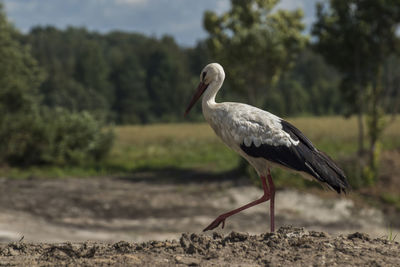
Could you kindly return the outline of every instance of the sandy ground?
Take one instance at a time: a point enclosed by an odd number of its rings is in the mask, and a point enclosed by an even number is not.
[[[179,238],[183,232],[201,233],[202,229],[220,214],[245,204],[263,195],[261,190],[243,181],[230,181],[216,177],[203,181],[200,174],[182,174],[190,179],[170,181],[166,172],[160,180],[160,174],[148,173],[141,173],[128,178],[108,177],[80,179],[38,179],[20,180],[0,178],[0,242],[15,242],[22,238],[26,242],[80,242],[88,240],[113,243],[122,240],[130,242],[138,242]],[[293,190],[279,190],[276,195],[276,227],[291,225],[315,231],[324,231],[332,235],[347,234],[355,231],[368,233],[372,237],[384,237],[391,233],[400,235],[400,231],[389,226],[382,212],[370,207],[357,205],[349,198],[332,193],[324,193],[323,197]],[[263,203],[227,219],[225,229],[218,228],[218,232],[225,234],[235,231],[246,232],[250,234],[261,234],[269,231],[269,203]]]
[[[340,196],[332,192],[324,192],[317,195],[293,190],[278,190],[276,197],[276,227],[280,229],[274,234],[269,233],[269,204],[264,203],[227,219],[225,228],[203,234],[202,229],[221,213],[231,210],[256,199],[262,195],[262,191],[242,179],[230,180],[230,175],[212,176],[201,173],[171,171],[160,173],[138,173],[128,177],[105,177],[81,179],[36,179],[20,180],[0,178],[0,266],[43,266],[66,265],[102,266],[117,265],[142,266],[322,266],[328,265],[400,266],[400,246],[394,237],[400,230],[389,227],[381,211],[364,205],[356,204],[347,196]],[[365,231],[369,235],[357,233]]]

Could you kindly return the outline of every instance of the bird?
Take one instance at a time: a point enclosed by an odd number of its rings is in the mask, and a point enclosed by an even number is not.
[[[215,98],[225,79],[225,73],[223,67],[218,63],[210,63],[204,67],[200,74],[200,82],[191,100],[184,113],[185,118],[202,95],[202,111],[204,117],[216,134],[225,144],[244,158],[253,166],[261,180],[264,194],[258,199],[243,206],[220,215],[202,231],[208,231],[216,228],[221,224],[224,229],[226,219],[231,216],[244,210],[270,200],[270,231],[274,233],[275,225],[275,186],[269,169],[277,167],[300,174],[307,179],[315,180],[340,194],[341,192],[345,193],[349,186],[346,175],[328,155],[317,149],[307,137],[293,125],[281,118],[271,113],[247,104],[232,102],[216,103]]]

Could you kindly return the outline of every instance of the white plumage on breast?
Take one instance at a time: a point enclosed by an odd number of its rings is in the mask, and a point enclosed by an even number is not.
[[[205,117],[210,123],[217,135],[221,137],[225,143],[232,145],[234,144],[238,145],[243,144],[249,147],[252,143],[257,147],[263,144],[278,146],[286,146],[297,145],[299,141],[293,140],[288,133],[282,130],[281,119],[278,117],[270,113],[246,104],[225,102],[218,104],[215,108],[215,112],[211,113],[209,118]]]

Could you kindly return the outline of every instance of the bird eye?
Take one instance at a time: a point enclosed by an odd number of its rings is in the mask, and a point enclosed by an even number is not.
[[[205,77],[207,72],[203,72],[202,75],[202,79],[204,82]]]

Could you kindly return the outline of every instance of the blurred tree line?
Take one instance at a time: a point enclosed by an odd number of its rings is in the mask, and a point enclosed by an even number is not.
[[[103,130],[104,125],[87,111],[72,111],[55,105],[51,107],[44,105],[43,97],[47,94],[40,89],[44,82],[48,81],[48,73],[44,72],[36,60],[32,57],[30,48],[18,41],[22,36],[9,24],[0,4],[0,115],[0,163],[21,166],[45,164],[55,164],[62,165],[78,164],[97,161],[104,157],[110,149],[113,137],[112,133]]]
[[[44,81],[39,85],[39,92],[43,98],[43,104],[49,107],[62,107],[71,111],[88,111],[98,117],[113,123],[124,124],[182,121],[184,108],[195,88],[201,70],[205,65],[219,59],[212,55],[206,41],[199,42],[195,47],[188,48],[177,45],[172,37],[166,36],[158,39],[135,33],[114,32],[106,34],[90,32],[83,28],[69,28],[63,31],[50,26],[33,28],[28,34],[18,36],[20,43],[29,46],[34,57],[45,73]],[[250,98],[246,91],[247,83],[237,90],[228,88],[222,91],[222,99],[247,102],[257,99],[262,99],[256,104],[282,116],[338,114],[343,109],[338,88],[340,75],[309,47],[296,48],[296,56],[290,60],[291,68],[284,68],[278,72],[284,73],[284,79],[276,79],[277,86],[270,89],[271,95],[261,91],[269,86],[260,86],[264,76],[261,69],[253,75],[251,71],[234,74],[229,73],[227,79],[227,87],[235,87],[230,81],[244,75],[251,77],[262,77],[254,94]],[[202,120],[199,105],[191,119]],[[229,64],[223,66],[229,69]]]
[[[65,30],[59,30],[51,26],[33,28],[29,34],[20,36],[20,41],[31,47],[32,54],[46,73],[46,78],[39,88],[44,98],[43,103],[50,107],[63,107],[72,111],[89,111],[97,117],[121,124],[148,123],[159,121],[172,121],[180,119],[183,115],[180,108],[187,98],[194,79],[188,62],[191,55],[201,57],[198,53],[198,49],[183,49],[178,46],[171,37],[165,37],[160,40],[133,33],[114,32],[104,35],[88,31],[83,28],[69,28]]]
[[[302,10],[277,10],[276,6],[279,0],[231,0],[231,9],[219,15],[207,10],[204,15],[204,27],[210,36],[193,47],[180,47],[171,36],[156,38],[136,33],[114,32],[103,34],[88,31],[84,28],[71,27],[61,30],[50,26],[33,28],[28,34],[21,34],[8,23],[5,14],[1,11],[0,53],[1,67],[0,88],[0,107],[5,115],[1,120],[3,140],[26,140],[2,145],[1,158],[16,162],[73,162],[85,157],[100,158],[110,149],[112,137],[100,130],[105,123],[126,124],[182,121],[184,109],[199,79],[200,70],[209,62],[221,62],[227,73],[226,87],[219,96],[220,100],[247,102],[281,116],[318,115],[340,114],[348,116],[354,114],[359,115],[360,151],[364,148],[364,132],[367,132],[370,142],[370,162],[375,165],[378,141],[386,123],[382,117],[387,112],[397,113],[399,105],[400,66],[398,28],[400,17],[400,5],[397,0],[351,0],[347,1],[333,0],[318,5],[317,18],[312,30],[313,40],[304,34],[303,15]],[[64,139],[66,131],[73,135],[75,127],[86,133],[87,142],[75,142],[73,137]],[[190,120],[202,120],[200,105],[196,105]],[[363,118],[366,114],[367,118],[366,131]],[[24,132],[18,136],[9,133]],[[43,139],[51,141],[42,144]],[[29,157],[23,153],[33,153]],[[61,125],[70,125],[68,129]]]

